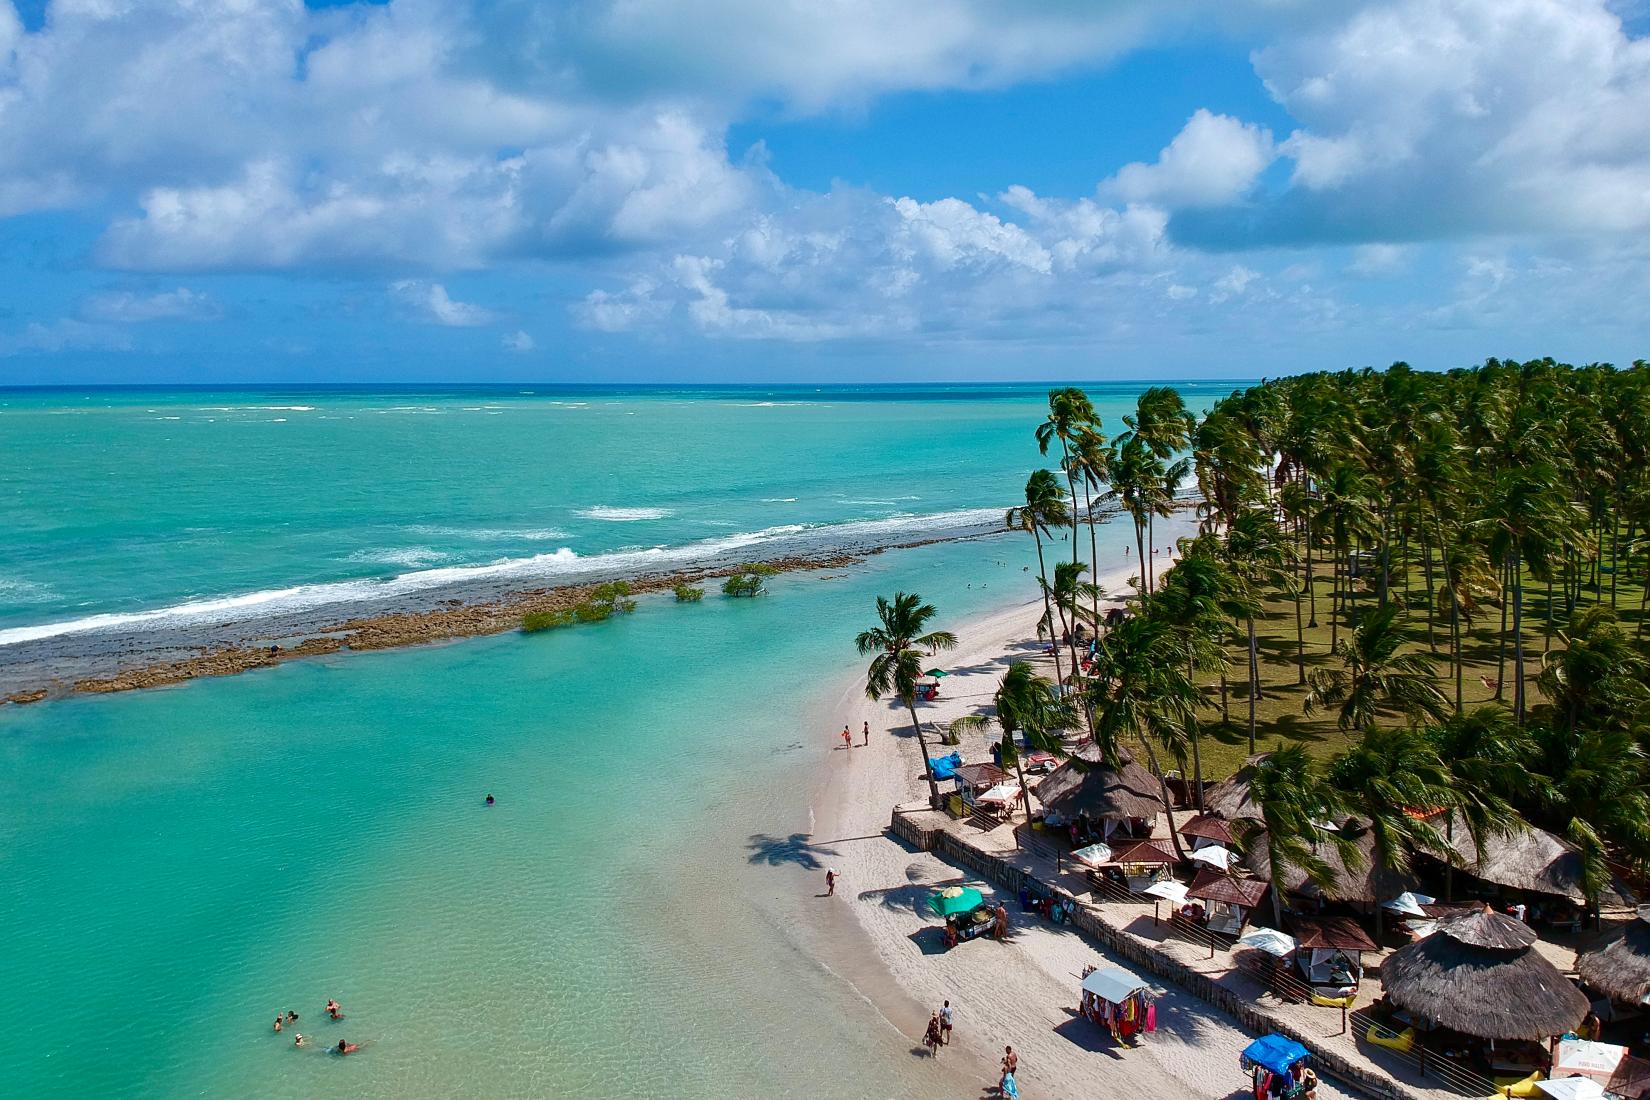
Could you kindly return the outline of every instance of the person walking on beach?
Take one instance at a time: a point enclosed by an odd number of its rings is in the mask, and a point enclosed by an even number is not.
[[[995,910],[996,923],[995,928],[995,937],[1000,941],[1005,941],[1008,929],[1008,914],[1005,906],[999,902]]]
[[[849,726],[845,724],[844,728],[841,734],[845,747],[851,750],[852,746],[851,732]]]
[[[937,1056],[938,1047],[943,1045],[941,1020],[938,1012],[934,1012],[928,1024],[923,1041],[932,1056]]]
[[[863,745],[868,747],[870,733],[868,721],[863,722]]]
[[[1016,1076],[1018,1065],[1018,1055],[1010,1045],[1005,1047],[1005,1054],[1001,1062],[1002,1074],[999,1084],[999,1091],[1003,1097],[1017,1098],[1019,1094]]]
[[[939,1013],[941,1026],[943,1045],[949,1045],[953,1028],[953,1021],[954,1011],[948,999],[943,1002],[943,1006]]]
[[[837,871],[833,868],[827,868],[826,873],[827,896],[834,896],[835,887],[837,878]]]

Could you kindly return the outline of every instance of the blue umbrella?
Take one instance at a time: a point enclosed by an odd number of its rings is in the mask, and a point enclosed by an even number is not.
[[[1259,1065],[1273,1073],[1281,1075],[1288,1074],[1292,1066],[1308,1057],[1309,1053],[1302,1044],[1277,1034],[1269,1034],[1251,1042],[1243,1051],[1242,1058],[1245,1066]]]

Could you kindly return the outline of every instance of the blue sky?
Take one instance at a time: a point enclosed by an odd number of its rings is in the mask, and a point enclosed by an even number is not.
[[[763,0],[392,1],[388,3],[0,1],[0,384],[340,380],[831,380],[1247,376],[1405,361],[1439,369],[1496,356],[1628,361],[1650,352],[1650,62],[1645,4],[1599,0],[1122,0],[1029,6],[1007,0],[927,0],[796,5]]]

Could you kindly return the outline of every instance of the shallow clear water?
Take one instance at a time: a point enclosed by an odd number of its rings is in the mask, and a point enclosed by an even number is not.
[[[609,1096],[904,1095],[957,1091],[853,991],[814,960],[807,917],[820,881],[789,839],[809,830],[809,797],[839,727],[831,711],[875,595],[915,589],[941,606],[944,626],[1029,591],[1030,542],[1001,536],[878,554],[846,570],[776,577],[769,598],[683,606],[652,598],[627,620],[532,637],[509,635],[396,652],[339,656],[170,689],[0,708],[0,1094],[9,1097]],[[0,476],[10,524],[0,540],[0,626],[403,570],[387,554],[426,545],[445,565],[534,552],[524,541],[592,555],[653,542],[670,545],[787,522],[831,524],[911,511],[1006,507],[1039,460],[1031,436],[1042,394],[988,390],[940,399],[833,394],[830,402],[768,405],[758,394],[409,395],[0,394]],[[273,1014],[292,1007],[318,1042],[371,1042],[360,1058],[339,1059],[270,1034]],[[1104,394],[1109,430],[1133,393]],[[621,520],[600,508],[661,509],[656,518]],[[322,1021],[327,997],[343,1001],[346,1021]],[[1130,537],[1122,524],[1101,529],[1108,543]]]
[[[836,577],[784,576],[761,601],[645,602],[632,619],[533,638],[511,635],[415,650],[337,657],[165,690],[0,709],[0,974],[0,1059],[8,1096],[311,1096],[586,1095],[799,1095],[906,1096],[933,1086],[935,1072],[850,989],[823,970],[803,947],[805,916],[821,883],[787,841],[809,828],[808,795],[836,735],[827,701],[857,664],[850,642],[876,594],[914,588],[941,605],[949,623],[1024,585],[1029,545],[1000,539],[887,553]],[[293,1007],[305,1035],[374,1043],[357,1059],[298,1051],[269,1031],[275,1012]],[[342,1000],[346,1021],[322,1022],[326,997]]]

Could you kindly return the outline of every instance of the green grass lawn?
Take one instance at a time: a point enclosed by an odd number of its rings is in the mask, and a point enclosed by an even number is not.
[[[1308,688],[1298,683],[1294,602],[1276,598],[1267,603],[1258,622],[1261,693],[1257,703],[1256,751],[1265,751],[1282,741],[1303,743],[1314,755],[1329,756],[1342,750],[1352,738],[1338,727],[1333,714],[1306,715],[1302,709]],[[1199,675],[1209,706],[1203,713],[1201,753],[1205,783],[1221,778],[1237,769],[1248,753],[1248,699],[1246,646],[1236,641],[1228,649],[1228,722],[1222,723],[1218,675]],[[1463,637],[1464,667],[1462,698],[1466,710],[1497,697],[1483,679],[1496,680],[1500,608],[1485,605]],[[1546,585],[1527,581],[1524,631],[1529,707],[1543,702],[1534,682],[1549,640],[1546,630]],[[1316,578],[1318,627],[1310,628],[1305,593],[1302,608],[1307,673],[1316,667],[1338,665],[1331,655],[1331,581],[1324,567]],[[1413,601],[1406,621],[1413,649],[1427,650],[1424,579],[1417,565],[1410,579]],[[1623,576],[1616,592],[1616,613],[1629,628],[1638,626],[1643,586]],[[1450,662],[1448,621],[1434,626],[1439,687],[1453,702],[1454,687]],[[1576,614],[1597,603],[1610,604],[1609,575],[1604,576],[1601,597],[1585,588]],[[1513,696],[1512,640],[1509,633],[1503,699],[1510,707]],[[1356,609],[1374,608],[1377,602],[1374,592],[1360,592]],[[1555,596],[1556,628],[1562,630],[1564,606],[1561,593]],[[1393,584],[1392,599],[1405,600],[1402,583]],[[1339,632],[1344,640],[1350,632],[1343,618]],[[1562,646],[1562,638],[1553,636],[1551,647]]]

